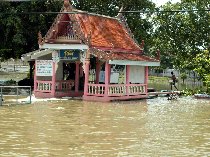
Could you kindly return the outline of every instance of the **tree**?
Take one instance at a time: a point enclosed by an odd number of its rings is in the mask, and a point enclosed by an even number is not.
[[[20,58],[21,55],[28,52],[38,49],[37,36],[38,32],[41,31],[45,32],[48,30],[56,15],[54,14],[49,15],[39,14],[30,14],[30,12],[36,12],[55,11],[59,11],[61,7],[61,0],[51,0],[47,1],[14,2],[16,3],[10,2],[5,1],[0,3],[0,11],[1,9],[0,18],[0,32],[1,36],[0,41],[0,56],[2,60],[13,58]],[[27,14],[20,14],[24,12]]]
[[[203,81],[204,83],[207,87],[207,92],[210,93],[210,67],[209,69],[210,65],[210,56],[209,52],[210,52],[209,50],[204,50],[203,53],[201,53],[197,54],[195,58],[194,58],[192,62],[195,67],[194,70],[198,73],[200,77]]]
[[[185,73],[181,73],[181,75],[180,76],[183,82],[183,85],[186,78],[187,80],[187,74]]]
[[[0,41],[0,57],[4,59],[15,58],[19,58],[22,54],[38,49],[37,38],[37,34],[40,30],[44,35],[50,27],[56,16],[56,14],[30,14],[30,12],[59,12],[63,4],[63,0],[52,0],[42,1],[32,0],[34,1],[13,2],[9,2],[5,1],[0,3],[0,11],[1,9],[0,18],[0,32],[1,36]],[[155,5],[148,0],[143,0],[141,1],[135,0],[77,0],[72,0],[72,4],[78,9],[110,16],[116,16],[123,5],[124,10],[139,10],[154,9]],[[144,16],[137,14],[123,14],[127,19],[128,24],[131,30],[138,41],[145,40],[145,50],[147,50],[152,40],[151,35],[152,25],[147,18],[151,15]],[[27,14],[20,14],[25,13]]]
[[[210,31],[209,27],[210,23],[210,16],[209,12],[205,11],[209,5],[209,0],[182,0],[181,3],[172,4],[169,2],[165,5],[160,8],[161,11],[168,11],[166,12],[162,12],[158,13],[153,19],[156,25],[154,36],[154,42],[156,46],[160,49],[162,55],[160,56],[164,57],[164,60],[168,61],[178,68],[181,69],[193,70],[195,68],[191,61],[195,58],[197,54],[202,53],[202,50],[207,48],[210,41],[210,37],[209,33]],[[187,10],[184,12],[172,12],[175,10]],[[188,10],[199,10],[197,11],[186,11]],[[168,56],[169,60],[165,58]]]

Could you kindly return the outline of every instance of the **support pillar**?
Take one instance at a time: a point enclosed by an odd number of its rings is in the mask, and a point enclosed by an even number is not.
[[[90,61],[91,60],[87,59],[85,61],[85,69],[84,74],[85,72],[85,77],[84,90],[84,94],[86,97],[88,93],[88,89],[89,77],[89,71]]]
[[[129,95],[129,86],[128,86],[130,83],[130,65],[126,65],[126,86],[127,86],[126,90],[126,94]]]
[[[85,77],[84,88],[84,96],[87,96],[88,94],[88,90],[89,78],[89,74],[90,60],[90,52],[88,51],[90,51],[88,48],[85,61],[84,65],[85,63],[84,68]]]
[[[34,67],[34,92],[36,92],[37,88],[37,82],[36,69],[36,62],[35,60]]]
[[[96,64],[96,84],[99,84],[99,79],[100,71],[100,67],[101,65],[99,59],[97,57]]]
[[[79,68],[80,62],[81,61],[76,61],[76,67],[75,80],[75,92],[78,92],[79,90],[79,74],[80,66]]]
[[[108,60],[105,64],[105,92],[104,96],[107,97],[108,97],[108,89],[109,87],[108,86],[110,82],[110,74],[111,70],[110,72],[110,66],[108,62]]]
[[[83,77],[83,69],[82,62],[79,67],[79,73],[80,77]]]
[[[56,88],[55,90],[56,84],[56,71],[55,67],[56,69],[55,64],[56,64],[53,60],[52,65],[52,72],[53,70],[52,75],[52,81],[51,94],[54,98],[55,96],[55,92]]]
[[[29,75],[31,76],[29,76],[30,80],[32,80],[33,72],[33,67],[34,63],[31,61],[29,61],[30,71]]]
[[[145,88],[145,93],[149,93],[147,92],[148,90],[147,91],[148,88],[148,66],[145,66],[145,81],[144,81],[146,85]]]

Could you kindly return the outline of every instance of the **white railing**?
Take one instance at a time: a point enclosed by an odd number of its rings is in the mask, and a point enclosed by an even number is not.
[[[34,90],[40,91],[51,92],[52,86],[52,81],[38,81],[36,82],[37,84],[37,89]]]
[[[129,95],[134,94],[146,93],[146,85],[137,85],[133,86],[129,86],[129,92],[128,90]]]
[[[114,96],[121,95],[126,95],[126,85],[110,85],[108,89],[108,95],[112,95],[110,96],[116,95]]]
[[[69,35],[67,36],[59,36],[58,35],[57,40],[79,40],[79,37],[76,35]]]
[[[88,94],[91,95],[104,96],[105,92],[105,85],[103,84],[89,84],[88,87]]]
[[[62,91],[65,90],[72,90],[72,89],[75,85],[74,81],[72,80],[59,80],[61,81],[56,81],[56,90]]]
[[[122,96],[137,95],[146,94],[146,84],[127,84],[129,85],[121,84],[114,84],[112,85],[108,85],[107,95],[110,96]],[[105,90],[105,85],[103,84],[88,84],[88,95],[102,96],[106,95]]]
[[[67,90],[71,90],[74,85],[75,85],[73,80],[59,80],[61,81],[56,81],[55,86],[55,90],[61,91],[65,90],[63,91]],[[36,82],[37,84],[37,89],[35,89],[36,91],[47,92],[51,92],[52,88],[52,81],[38,81]]]

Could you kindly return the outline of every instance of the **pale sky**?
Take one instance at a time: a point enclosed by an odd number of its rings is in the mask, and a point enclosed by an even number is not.
[[[173,3],[180,2],[182,0],[150,0],[155,3],[156,3],[157,7],[158,6],[162,5],[169,1],[171,1]]]

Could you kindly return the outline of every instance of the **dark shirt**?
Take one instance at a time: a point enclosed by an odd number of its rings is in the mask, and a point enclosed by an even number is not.
[[[176,82],[176,78],[175,75],[172,75],[172,78],[173,82]]]

